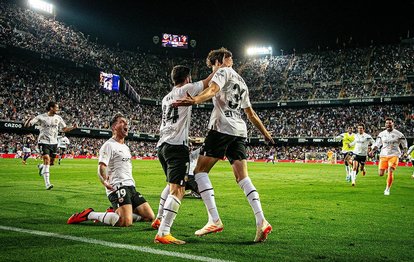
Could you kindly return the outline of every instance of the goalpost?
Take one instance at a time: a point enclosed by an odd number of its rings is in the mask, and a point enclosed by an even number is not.
[[[305,163],[317,163],[336,164],[337,162],[337,154],[333,152],[329,151],[330,152],[306,152],[305,155]]]

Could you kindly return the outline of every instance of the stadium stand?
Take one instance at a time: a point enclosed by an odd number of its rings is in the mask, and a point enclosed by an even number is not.
[[[107,129],[110,116],[115,112],[123,112],[131,122],[130,133],[144,133],[153,138],[158,134],[160,110],[159,101],[171,88],[169,73],[175,64],[184,64],[192,68],[193,79],[202,79],[211,71],[206,67],[204,59],[166,56],[138,51],[128,51],[102,45],[91,40],[81,32],[54,19],[17,6],[10,0],[0,6],[0,69],[0,120],[21,123],[27,116],[43,113],[43,105],[50,100],[60,101],[61,114],[67,123],[77,122],[80,127],[94,129]],[[399,130],[409,137],[414,137],[414,92],[413,88],[414,70],[414,45],[376,46],[301,54],[235,60],[235,68],[245,79],[250,91],[250,98],[258,114],[268,129],[274,131],[274,136],[282,138],[311,138],[318,137],[329,138],[343,132],[347,126],[361,122],[367,125],[366,131],[375,137],[381,130],[385,117],[393,117]],[[101,69],[117,73],[129,81],[142,98],[150,102],[137,104],[122,93],[107,93],[100,90],[98,84],[98,74]],[[81,137],[71,134],[73,154],[95,154],[102,142],[102,138]],[[210,111],[207,107],[193,109],[191,136],[202,137],[206,135]],[[303,159],[305,150],[329,150],[328,145],[295,145],[288,147],[277,147],[278,159],[293,158]],[[16,150],[22,134],[14,134],[1,129],[0,152]],[[153,156],[155,152],[155,143],[150,141],[132,141],[130,145],[136,156]],[[266,146],[260,145],[250,148],[249,153],[252,158],[264,157]],[[249,124],[249,137],[258,137],[258,132]],[[328,103],[311,102],[329,99]]]

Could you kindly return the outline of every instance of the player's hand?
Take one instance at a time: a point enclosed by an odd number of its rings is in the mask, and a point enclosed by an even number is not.
[[[114,189],[112,185],[110,184],[109,183],[109,182],[105,180],[103,183],[103,184],[108,190],[113,191],[114,191]]]
[[[174,102],[172,104],[173,107],[186,106],[191,106],[195,104],[195,101],[193,97],[187,92],[186,97],[185,97],[181,99],[177,100]]]
[[[73,125],[73,129],[74,129],[78,128],[78,124],[76,123],[74,124]]]

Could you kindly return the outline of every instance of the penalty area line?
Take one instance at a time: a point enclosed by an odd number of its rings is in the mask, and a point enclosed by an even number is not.
[[[113,248],[126,249],[141,252],[153,254],[158,255],[168,256],[187,259],[198,261],[221,262],[231,262],[227,260],[216,259],[202,256],[197,256],[183,253],[167,251],[141,246],[130,245],[126,244],[122,244],[106,241],[96,239],[66,235],[59,234],[45,231],[41,231],[12,227],[4,226],[0,225],[0,229],[3,230],[24,233],[41,236],[50,237],[80,242],[110,247]]]

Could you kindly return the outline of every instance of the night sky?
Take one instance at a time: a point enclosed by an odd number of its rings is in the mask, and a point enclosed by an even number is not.
[[[98,37],[98,42],[114,46],[118,41],[121,47],[127,49],[136,49],[139,45],[141,50],[165,50],[152,43],[152,37],[166,32],[180,34],[186,34],[197,41],[197,47],[184,51],[180,50],[181,54],[191,53],[197,56],[205,56],[209,50],[223,46],[231,49],[236,56],[240,56],[249,44],[272,46],[277,56],[282,48],[285,54],[292,53],[294,48],[299,53],[317,50],[318,46],[322,49],[338,49],[337,38],[341,47],[345,42],[348,47],[361,47],[368,46],[372,40],[377,44],[398,43],[401,38],[406,38],[409,30],[410,37],[414,37],[414,0],[402,1],[387,1],[383,4],[379,1],[300,1],[296,0],[276,1],[219,1],[215,0],[207,1],[149,1],[137,0],[133,1],[97,0],[48,0],[56,5],[57,19],[62,21],[89,35],[94,39]]]

